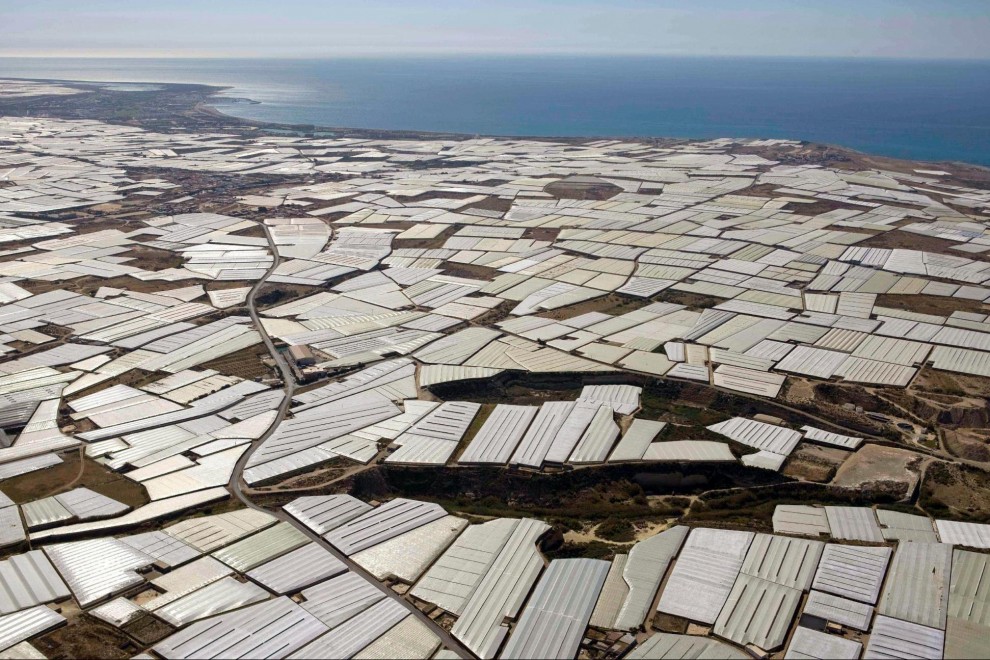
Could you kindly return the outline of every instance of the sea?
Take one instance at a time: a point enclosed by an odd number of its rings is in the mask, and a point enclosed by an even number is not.
[[[110,59],[0,58],[0,77],[148,83],[203,83],[227,87],[216,106],[223,112],[251,120],[316,126],[448,132],[501,136],[664,137],[701,138],[725,137],[790,138],[844,146],[869,153],[923,161],[960,161],[990,166],[990,62],[859,59],[513,56],[440,56],[324,59]],[[223,99],[251,99],[255,104]]]

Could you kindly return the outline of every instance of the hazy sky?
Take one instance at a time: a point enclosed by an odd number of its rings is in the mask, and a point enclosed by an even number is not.
[[[834,56],[990,59],[990,0],[562,0],[0,0],[0,56],[137,56],[328,57],[346,55],[465,53]]]

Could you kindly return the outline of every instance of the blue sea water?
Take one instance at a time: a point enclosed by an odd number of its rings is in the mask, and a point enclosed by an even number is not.
[[[259,104],[221,104],[223,112],[249,119],[323,126],[457,132],[488,135],[568,136],[766,137],[800,139],[845,146],[871,153],[920,160],[951,160],[990,165],[990,62],[819,59],[617,57],[516,57],[351,58],[326,60],[118,59],[0,59],[0,76],[123,82],[193,82],[229,86],[228,96],[253,98]]]

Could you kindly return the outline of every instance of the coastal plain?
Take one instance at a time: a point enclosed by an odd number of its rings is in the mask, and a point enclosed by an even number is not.
[[[707,140],[497,137],[257,124],[226,117],[209,104],[217,89],[194,85],[139,85],[0,79],[0,657],[676,658],[983,657],[990,651],[990,407],[990,177],[987,169],[959,163],[912,163],[793,140],[741,138]]]

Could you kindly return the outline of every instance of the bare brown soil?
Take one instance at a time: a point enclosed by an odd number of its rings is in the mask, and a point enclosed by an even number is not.
[[[952,373],[938,370],[928,367],[923,367],[918,373],[911,385],[910,390],[916,390],[926,393],[949,394],[947,395],[990,397],[990,379],[983,377]]]
[[[849,452],[803,443],[790,456],[781,471],[783,475],[804,481],[810,481],[820,483],[827,483],[832,480],[838,468],[850,454]]]
[[[266,238],[266,234],[264,229],[260,223],[256,223],[249,227],[235,232],[232,235],[256,238]]]
[[[555,241],[559,234],[560,230],[556,228],[551,228],[538,227],[534,228],[528,228],[524,233],[524,238],[540,241]]]
[[[490,196],[485,199],[467,206],[466,209],[473,208],[493,211],[504,212],[510,210],[512,204],[511,200],[501,198],[493,196]]]
[[[86,487],[135,508],[146,504],[149,500],[143,487],[134,482],[90,459],[81,460],[78,452],[63,454],[63,463],[44,470],[29,473],[5,480],[0,485],[1,490],[17,503],[21,504],[69,490],[76,487]]]
[[[271,486],[266,487],[265,490],[274,490],[306,488],[320,485],[333,480],[343,475],[355,467],[355,463],[347,459],[337,457],[326,463],[312,466],[312,470],[304,474],[291,477]]]
[[[449,262],[445,262],[442,266],[445,274],[468,279],[485,280],[486,283],[499,274],[498,272],[493,269],[486,266]]]
[[[136,246],[122,255],[122,256],[135,259],[133,263],[140,264],[140,267],[146,270],[157,271],[181,267],[185,261],[182,256],[177,253],[159,249],[141,246]]]
[[[82,277],[70,281],[58,282],[23,280],[18,285],[33,293],[38,294],[60,289],[91,296],[102,287],[118,288],[143,293],[154,293],[165,290],[204,284],[208,281],[191,279],[171,282],[159,281],[144,281],[127,276],[110,278]]]
[[[651,304],[651,300],[627,297],[617,294],[607,294],[600,297],[565,307],[537,313],[536,316],[558,320],[564,320],[592,312],[597,312],[614,315],[621,315]]]
[[[899,295],[883,294],[878,296],[875,305],[882,307],[887,307],[920,313],[944,316],[949,316],[955,311],[976,312],[985,314],[990,311],[990,307],[978,300],[968,300],[949,297],[925,295]]]
[[[277,377],[277,372],[262,362],[262,358],[270,357],[263,344],[258,344],[202,364],[201,368],[215,370],[223,374],[235,376],[248,380],[259,378]]]
[[[990,462],[990,429],[943,429],[943,436],[946,449],[953,455],[968,460],[978,462]]]
[[[544,187],[544,191],[560,199],[593,200],[607,200],[622,192],[621,188],[611,183],[595,177],[585,176],[573,176],[549,184]]]
[[[912,492],[918,480],[917,466],[920,459],[916,453],[894,448],[870,444],[862,447],[839,468],[832,483],[836,486],[854,488],[882,482],[900,482],[908,485],[908,492]]]
[[[139,642],[142,647],[154,644],[163,639],[175,631],[175,628],[161,620],[151,615],[143,615],[125,625],[123,629],[126,633]]]
[[[448,239],[455,234],[458,229],[458,225],[451,225],[438,235],[432,238],[410,239],[395,238],[395,247],[401,249],[438,249],[442,248]],[[391,223],[388,228],[395,228],[395,223]]]
[[[659,293],[655,299],[660,301],[683,305],[692,310],[701,310],[713,307],[723,302],[723,299],[688,292],[674,291],[669,289]]]
[[[965,520],[969,522],[990,522],[990,473],[961,465],[938,462],[934,462],[927,468],[920,492],[919,503],[930,516]]]
[[[652,625],[653,629],[668,633],[685,634],[690,622],[685,618],[657,612],[654,617]]]
[[[86,614],[80,614],[70,618],[68,624],[33,641],[34,645],[51,660],[68,660],[76,658],[90,658],[123,659],[130,658],[141,650],[137,644],[123,633],[112,626]]]

